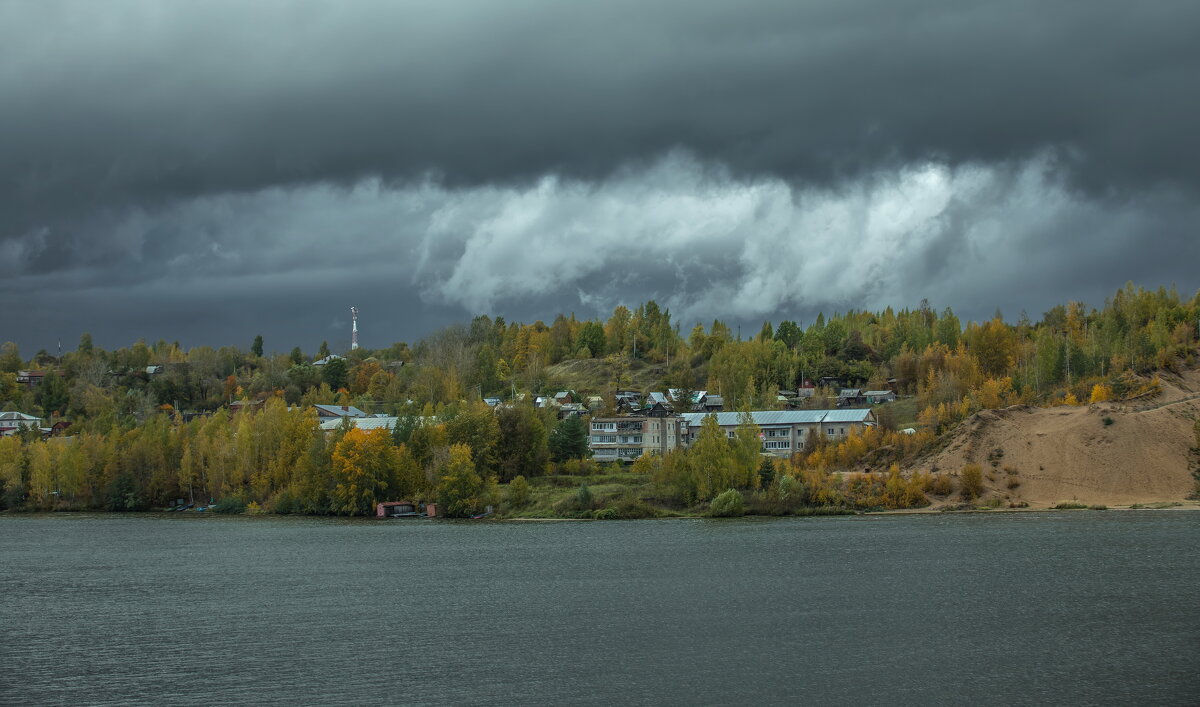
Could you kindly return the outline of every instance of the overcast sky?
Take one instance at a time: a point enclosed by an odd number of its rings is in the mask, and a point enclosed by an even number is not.
[[[363,345],[380,347],[483,312],[526,321],[563,311],[587,318],[655,297],[687,327],[716,317],[752,326],[788,318],[808,323],[821,310],[951,305],[965,318],[1040,312],[1070,298],[1096,305],[1129,279],[1146,286],[1175,283],[1188,295],[1200,287],[1200,2],[857,0],[776,2],[489,0],[395,1],[0,1],[0,340],[17,340],[24,353],[74,347],[84,330],[108,348],[139,338],[246,347],[261,332],[268,350],[348,346],[349,306],[359,307]]]

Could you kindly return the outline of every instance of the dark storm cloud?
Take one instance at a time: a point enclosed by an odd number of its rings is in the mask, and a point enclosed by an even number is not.
[[[1021,288],[1032,309],[1090,290],[1100,274],[1103,293],[1131,278],[1153,284],[1176,275],[1160,256],[1165,247],[1194,252],[1195,196],[1200,187],[1197,139],[1200,5],[1190,2],[757,2],[550,2],[112,2],[5,3],[0,15],[0,292],[84,293],[133,292],[152,302],[182,282],[239,292],[282,328],[281,302],[316,282],[421,305],[397,326],[452,309],[512,309],[541,316],[577,305],[598,309],[651,294],[696,314],[761,317],[780,311],[911,303],[923,295],[987,311],[1010,300],[1031,251],[1058,279]],[[6,315],[7,327],[30,336],[28,315]],[[624,250],[579,244],[611,240]]]

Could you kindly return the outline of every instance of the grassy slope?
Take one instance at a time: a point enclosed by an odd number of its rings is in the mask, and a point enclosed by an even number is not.
[[[578,392],[596,392],[610,389],[613,383],[613,374],[609,365],[602,359],[578,359],[560,362],[546,369],[547,380],[557,388],[574,390]],[[622,381],[621,387],[647,392],[657,389],[665,374],[666,368],[664,364],[652,364],[638,360],[630,361],[629,372]]]

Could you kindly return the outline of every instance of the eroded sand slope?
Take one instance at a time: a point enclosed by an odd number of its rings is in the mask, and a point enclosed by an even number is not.
[[[1127,403],[1103,403],[1081,407],[1034,408],[1018,406],[1001,410],[983,411],[966,420],[953,434],[947,447],[914,466],[918,469],[957,473],[969,462],[982,465],[989,492],[1029,503],[1031,507],[1044,507],[1067,501],[1091,504],[1119,505],[1185,500],[1195,489],[1190,451],[1195,444],[1193,422],[1200,414],[1200,373],[1191,371],[1181,376],[1163,375],[1161,395]]]

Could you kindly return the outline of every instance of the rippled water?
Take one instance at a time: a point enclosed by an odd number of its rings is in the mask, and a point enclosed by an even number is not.
[[[101,704],[701,703],[1198,704],[1200,693],[1200,513],[1111,512],[869,517],[726,521],[685,520],[581,523],[513,523],[98,515],[0,516],[0,703]]]

